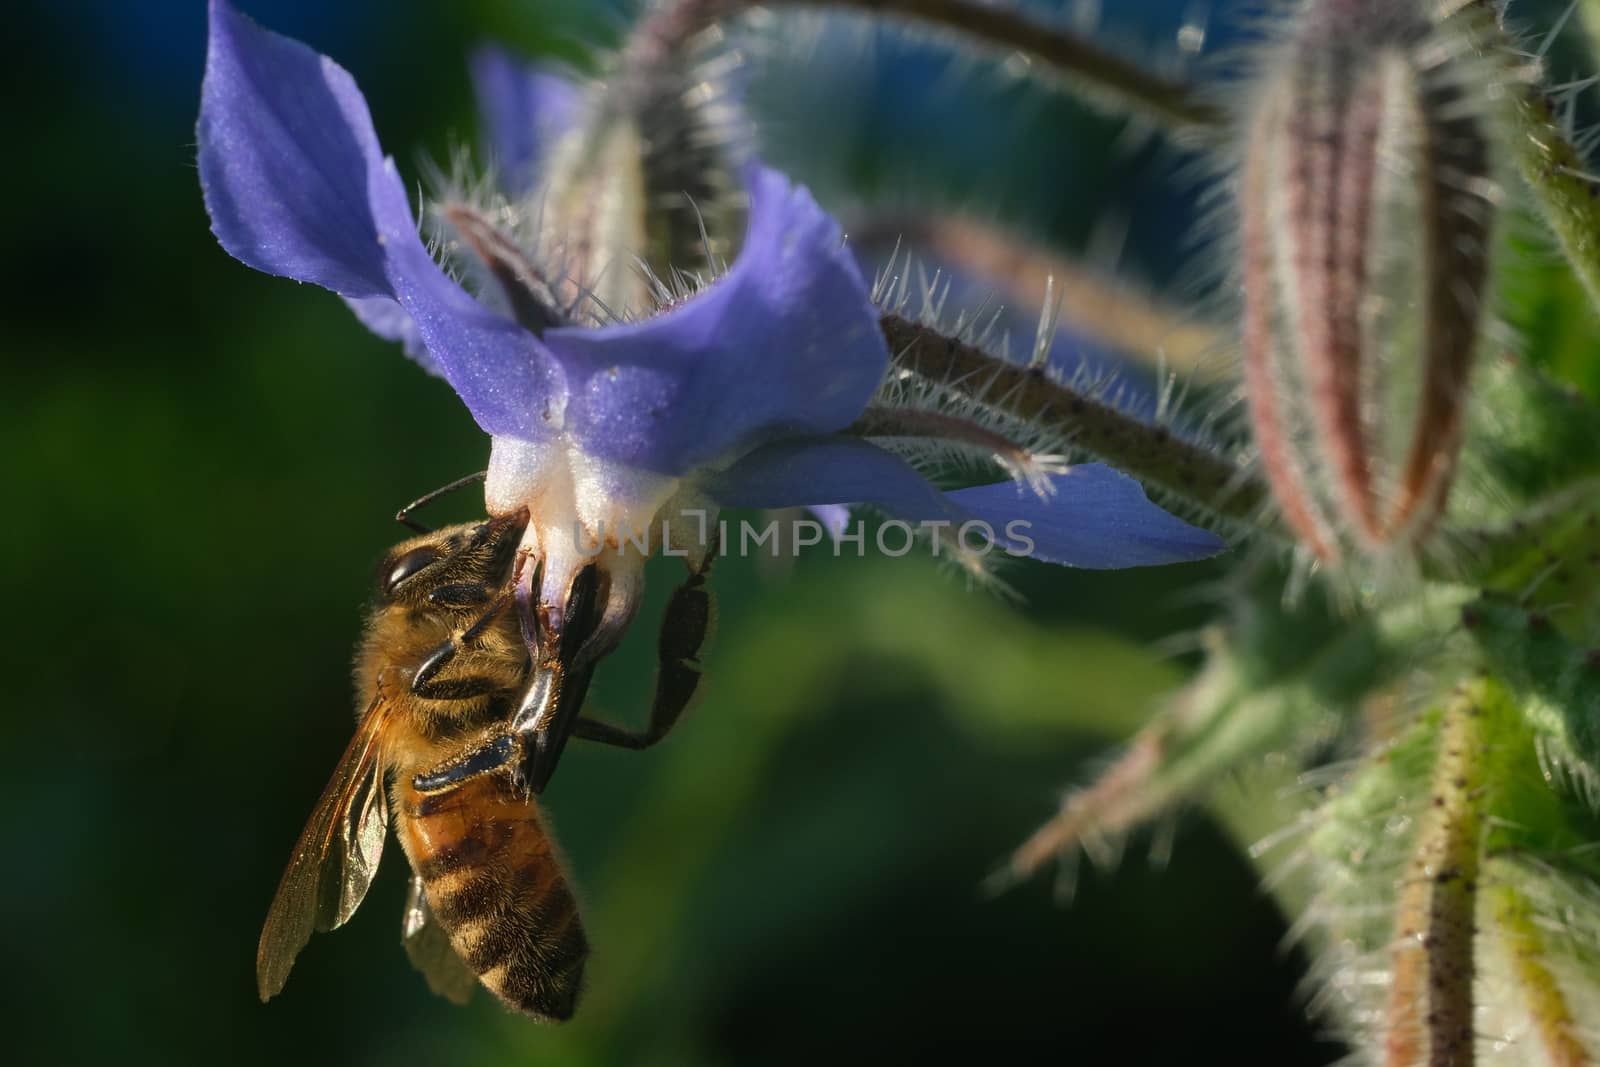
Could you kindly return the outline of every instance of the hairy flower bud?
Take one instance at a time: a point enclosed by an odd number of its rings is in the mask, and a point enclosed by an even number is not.
[[[703,281],[721,272],[734,257],[746,221],[742,174],[748,147],[741,114],[729,83],[738,56],[722,46],[722,32],[679,4],[655,7],[641,21],[607,79],[593,88],[582,121],[557,147],[538,196],[540,254],[562,266],[569,291],[566,296],[588,319],[635,318],[685,293],[681,277]]]
[[[1475,87],[1464,79],[1470,63],[1427,18],[1422,5],[1376,0],[1312,0],[1268,68],[1249,124],[1241,187],[1245,370],[1251,417],[1263,465],[1285,517],[1306,545],[1323,560],[1407,550],[1426,536],[1446,501],[1461,440],[1465,389],[1480,326],[1492,209],[1488,147],[1476,110]]]

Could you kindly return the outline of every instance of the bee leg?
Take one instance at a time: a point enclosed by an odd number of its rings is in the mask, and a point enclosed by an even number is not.
[[[417,792],[425,794],[443,791],[472,778],[501,771],[520,757],[521,749],[514,736],[503,734],[493,738],[487,743],[428,773],[415,776],[412,783]]]
[[[473,625],[443,642],[425,659],[412,679],[410,688],[416,695],[436,699],[455,699],[498,691],[506,687],[506,678],[487,675],[440,679],[439,674],[455,663],[464,651],[470,659],[473,646],[498,617],[512,605],[514,588],[520,579],[527,556],[518,554],[510,586],[494,595],[485,587],[465,585],[445,586],[436,591],[465,602],[481,597],[487,602],[484,612]],[[523,740],[514,734],[502,734],[491,738],[481,746],[430,772],[413,777],[413,787],[424,793],[442,791],[460,782],[485,774],[497,772],[514,765],[518,774],[525,759]]]
[[[417,696],[434,700],[462,700],[495,692],[506,687],[505,675],[483,674],[479,675],[457,672],[445,673],[448,667],[457,666],[470,671],[472,663],[458,664],[456,655],[461,649],[451,640],[442,644],[425,660],[411,682],[410,691]]]
[[[423,660],[410,684],[411,693],[428,699],[453,700],[478,696],[504,688],[506,680],[503,674],[471,674],[472,662],[460,663],[463,652],[470,652],[485,631],[511,604],[509,591],[496,595],[484,586],[461,584],[444,586],[430,594],[430,600],[443,593],[455,607],[486,602],[486,612],[471,626],[441,643]]]
[[[555,641],[550,643],[541,662],[535,664],[532,679],[511,724],[512,733],[522,740],[525,756],[513,775],[518,788],[530,795],[544,791],[576,722],[593,673],[594,665],[577,666],[576,656],[602,617],[599,570],[591,565],[578,573],[570,588],[562,624]]]
[[[706,585],[706,569],[693,573],[673,594],[665,611],[658,646],[658,671],[648,728],[642,731],[635,731],[595,720],[579,718],[574,725],[573,736],[591,741],[634,750],[648,748],[663,739],[675,725],[696,694],[703,673],[699,657],[711,630],[714,614],[712,597]]]

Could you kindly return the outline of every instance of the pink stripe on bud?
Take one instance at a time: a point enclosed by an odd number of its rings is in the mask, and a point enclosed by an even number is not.
[[[1375,0],[1312,0],[1269,69],[1247,136],[1241,199],[1246,389],[1265,472],[1288,522],[1316,556],[1331,562],[1352,550],[1363,554],[1410,548],[1426,536],[1445,505],[1460,445],[1462,405],[1480,322],[1490,220],[1488,152],[1459,59],[1416,7]]]

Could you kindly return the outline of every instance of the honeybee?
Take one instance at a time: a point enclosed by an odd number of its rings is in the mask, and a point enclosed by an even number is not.
[[[706,578],[712,554],[695,566],[669,599],[658,644],[658,673],[647,728],[636,731],[580,716],[594,665],[579,654],[602,618],[602,575],[591,565],[574,578],[559,629],[552,634],[512,608],[526,558],[517,546],[530,520],[527,510],[432,532],[410,520],[411,510],[483,477],[480,472],[408,504],[395,518],[425,532],[393,548],[378,570],[378,590],[356,663],[356,685],[365,713],[291,855],[264,925],[257,954],[257,983],[263,1001],[281,992],[295,958],[315,931],[336,929],[354,914],[375,876],[391,816],[413,873],[403,920],[403,944],[433,990],[460,1004],[480,982],[512,1009],[552,1022],[570,1018],[579,992],[588,943],[554,843],[541,824],[533,794],[544,788],[569,737],[635,750],[651,747],[669,733],[698,691],[701,653],[714,617]],[[520,710],[536,705],[550,713],[531,731],[520,720]]]
[[[490,755],[530,675],[530,655],[510,600],[517,571],[525,564],[516,547],[529,517],[526,511],[413,537],[390,552],[379,569],[378,592],[357,660],[356,682],[365,714],[292,853],[266,920],[258,947],[257,978],[263,1001],[281,991],[296,956],[314,931],[338,928],[356,911],[377,872],[390,814],[413,873],[402,925],[407,953],[435,991],[462,1003],[480,982],[509,1007],[544,1020],[564,1020],[573,1013],[588,949],[582,924],[556,849],[533,799],[515,784],[511,764]],[[441,780],[427,773],[446,764],[454,769]]]

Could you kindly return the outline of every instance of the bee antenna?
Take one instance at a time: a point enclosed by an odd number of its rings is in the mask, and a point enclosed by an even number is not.
[[[467,475],[431,491],[401,508],[396,514],[395,519],[415,532],[424,534],[435,532],[432,527],[411,518],[412,512],[440,498],[471,484],[485,480],[488,472],[484,470]]]

